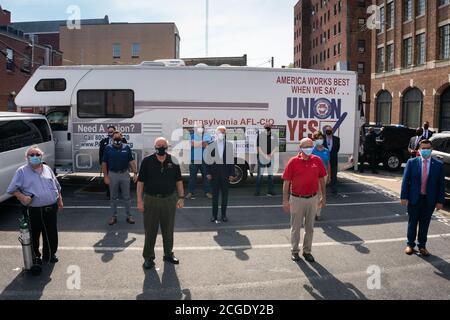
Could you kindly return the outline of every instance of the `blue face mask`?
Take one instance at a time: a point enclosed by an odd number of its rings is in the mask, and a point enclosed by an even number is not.
[[[420,153],[423,158],[429,158],[431,155],[431,149],[422,149],[421,148]]]
[[[313,148],[301,148],[301,150],[306,156],[310,156],[312,154],[313,150]]]
[[[322,146],[324,141],[323,139],[318,139],[314,141],[314,146]]]
[[[29,163],[32,165],[40,165],[42,162],[42,158],[39,156],[29,156],[28,159],[29,159]]]

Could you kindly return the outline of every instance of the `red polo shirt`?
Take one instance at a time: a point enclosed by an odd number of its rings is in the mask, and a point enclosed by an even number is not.
[[[319,183],[319,179],[326,176],[327,173],[322,161],[318,156],[311,155],[308,160],[305,160],[299,155],[290,159],[286,167],[282,176],[283,180],[291,181],[291,192],[297,195],[306,196],[311,195],[318,192]]]

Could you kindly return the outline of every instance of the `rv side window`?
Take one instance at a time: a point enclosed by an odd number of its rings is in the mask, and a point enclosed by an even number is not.
[[[47,118],[50,124],[52,131],[68,131],[68,111],[54,111],[47,114]]]
[[[42,79],[36,84],[35,89],[37,91],[41,91],[45,92],[50,91],[65,91],[66,89],[66,80],[64,79]]]
[[[48,141],[50,136],[48,132],[44,137],[38,126],[41,124],[26,120],[10,120],[8,121],[0,121],[0,153],[21,148]]]
[[[134,92],[131,90],[80,90],[77,94],[77,112],[79,118],[132,118],[134,115]]]

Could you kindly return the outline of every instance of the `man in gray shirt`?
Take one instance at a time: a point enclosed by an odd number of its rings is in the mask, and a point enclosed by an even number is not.
[[[63,203],[61,193],[61,187],[51,168],[43,163],[43,153],[38,146],[31,146],[26,153],[27,164],[18,168],[7,190],[7,192],[13,195],[25,206],[29,206],[29,215],[31,227],[31,234],[35,260],[35,263],[42,264],[41,255],[39,249],[41,232],[43,237],[43,260],[51,263],[55,263],[59,261],[56,255],[58,245],[57,216],[58,209],[63,209]]]

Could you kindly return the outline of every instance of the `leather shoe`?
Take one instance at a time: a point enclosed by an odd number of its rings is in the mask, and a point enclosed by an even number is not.
[[[405,254],[410,255],[414,254],[415,251],[414,248],[413,248],[409,246],[407,246],[405,250]]]
[[[293,261],[300,261],[301,258],[300,257],[298,253],[292,253],[291,258]]]
[[[117,223],[117,217],[112,217],[109,223],[110,227],[111,226]]]
[[[34,258],[34,261],[33,261],[35,265],[42,265],[42,259],[39,257]]]
[[[225,215],[223,218],[222,216],[222,221],[225,222],[229,221],[228,220],[228,219]]]
[[[129,216],[129,218],[128,216],[126,220],[127,222],[127,223],[131,224],[135,224],[135,219],[134,221],[133,217]]]
[[[307,261],[311,263],[315,262],[315,260],[313,256],[311,255],[313,254],[308,253],[304,253],[303,256],[305,259]]]
[[[164,261],[174,264],[179,264],[179,260],[174,256],[164,256],[163,259]]]
[[[425,248],[420,248],[419,251],[421,255],[422,256],[427,257],[431,255],[429,251]]]
[[[152,269],[155,265],[155,263],[153,259],[148,259],[150,260],[145,260],[144,264],[143,265],[144,269]]]
[[[218,220],[216,218],[212,217],[210,220],[210,222],[215,222]]]

